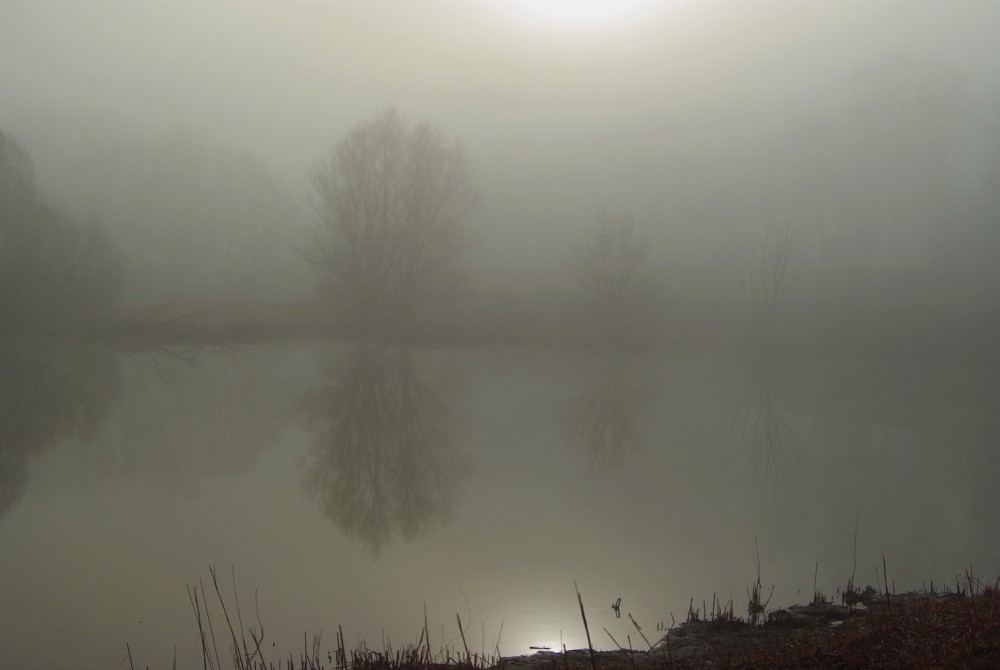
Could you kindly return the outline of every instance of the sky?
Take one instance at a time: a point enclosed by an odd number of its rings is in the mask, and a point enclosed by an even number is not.
[[[957,76],[971,108],[968,125],[995,123],[1000,73],[994,37],[1000,33],[1000,5],[988,0],[936,1],[652,0],[612,3],[620,12],[606,17],[597,0],[585,4],[594,15],[566,16],[575,4],[521,0],[287,0],[5,0],[0,6],[0,126],[17,136],[38,162],[40,179],[59,191],[61,143],[94,127],[119,132],[153,133],[176,126],[193,129],[221,144],[254,152],[280,172],[298,197],[309,191],[308,172],[351,128],[390,104],[413,121],[427,120],[463,140],[469,148],[486,201],[477,221],[479,242],[497,251],[486,264],[498,276],[550,248],[522,241],[555,221],[592,221],[595,207],[628,210],[690,250],[715,245],[732,231],[722,226],[713,238],[696,219],[730,219],[746,202],[704,206],[671,195],[698,192],[704,204],[715,194],[702,194],[705,181],[720,180],[730,195],[752,180],[771,180],[746,188],[762,193],[760,211],[744,217],[770,216],[784,205],[800,169],[788,156],[815,139],[797,139],[847,104],[860,70],[899,61],[916,72],[939,69]],[[982,145],[981,137],[970,137],[965,144]]]
[[[287,2],[182,0],[178,2],[4,2],[2,81],[8,113],[53,107],[75,113],[106,114],[157,127],[181,122],[205,129],[221,141],[244,145],[294,168],[337,140],[349,127],[391,103],[413,117],[430,119],[477,144],[502,146],[633,119],[724,76],[730,91],[763,84],[757,63],[786,56],[807,42],[848,53],[852,47],[841,39],[846,5],[832,2],[827,9],[804,11],[799,3],[756,5],[756,11],[712,2],[653,3],[635,15],[575,28],[536,18],[518,2],[346,2],[312,0]],[[781,35],[778,45],[766,37],[787,22],[798,25],[797,33]]]
[[[719,84],[734,92],[795,84],[798,75],[820,63],[842,65],[880,50],[888,52],[918,45],[950,54],[989,48],[990,24],[996,26],[998,12],[990,2],[721,2],[717,0],[648,1],[614,20],[562,25],[525,9],[526,0],[433,1],[429,2],[301,0],[280,3],[262,0],[96,1],[6,0],[3,7],[2,79],[8,106],[52,106],[97,110],[160,125],[178,122],[202,125],[230,140],[301,150],[309,142],[328,143],[362,117],[390,104],[450,126],[464,119],[470,133],[476,118],[526,123],[526,117],[543,126],[567,112],[579,120],[616,116]]]

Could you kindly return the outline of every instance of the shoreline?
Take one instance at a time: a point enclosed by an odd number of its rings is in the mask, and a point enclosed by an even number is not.
[[[858,668],[1000,668],[1000,600],[997,596],[999,583],[983,586],[970,577],[969,588],[958,591],[886,594],[869,587],[855,598],[845,597],[851,604],[836,604],[820,598],[807,605],[794,605],[769,612],[761,623],[753,624],[723,609],[706,619],[694,617],[672,628],[648,650],[592,651],[588,649],[543,652],[504,658],[491,667],[497,670],[682,670],[697,668],[722,668],[752,670],[759,668],[786,669],[808,667],[850,670]]]

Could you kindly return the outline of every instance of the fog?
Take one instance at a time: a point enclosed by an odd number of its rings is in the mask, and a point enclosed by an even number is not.
[[[593,224],[598,206],[628,212],[648,231],[671,295],[679,300],[703,290],[725,297],[734,282],[726,267],[757,227],[788,218],[803,232],[813,284],[833,283],[846,265],[942,274],[921,290],[966,294],[988,290],[966,274],[985,271],[997,243],[991,201],[997,172],[998,70],[991,39],[999,14],[990,3],[826,3],[818,7],[790,3],[656,2],[609,26],[561,27],[533,19],[514,3],[477,3],[195,3],[4,3],[2,128],[25,147],[37,165],[37,182],[49,200],[81,219],[95,214],[117,232],[130,255],[166,255],[159,240],[176,236],[207,253],[199,235],[176,230],[195,224],[209,236],[254,212],[245,226],[293,247],[307,244],[314,221],[306,201],[309,171],[354,127],[390,104],[412,122],[428,121],[466,143],[485,204],[468,222],[474,242],[466,260],[477,288],[541,291],[566,287],[560,257],[575,234]],[[291,252],[267,272],[269,285],[308,282]],[[181,274],[208,262],[179,247],[164,269]],[[169,281],[138,260],[130,283]],[[183,178],[198,194],[164,183],[157,170]],[[262,185],[244,183],[245,195],[233,194],[231,181],[268,178]],[[240,284],[238,271],[214,270]]]
[[[455,574],[483,593],[481,621],[498,625],[518,588],[543,580],[504,653],[554,639],[553,580],[580,578],[613,602],[618,542],[637,546],[633,580],[649,578],[659,551],[690,567],[734,568],[722,558],[759,531],[778,582],[822,558],[845,572],[852,558],[821,537],[828,526],[843,540],[864,505],[863,561],[894,549],[910,588],[971,560],[1000,571],[991,510],[999,502],[986,475],[996,460],[1000,271],[1000,5],[992,0],[763,0],[652,0],[619,4],[611,17],[559,14],[559,4],[509,0],[174,0],[4,0],[0,5],[0,545],[45,548],[64,526],[51,505],[87,515],[106,487],[120,497],[113,517],[166,553],[145,559],[164,572],[146,600],[179,596],[199,565],[243,562],[251,576],[287,589],[272,611],[297,626],[295,595],[310,592],[310,569],[355,607],[358,637],[403,624],[385,592],[368,604],[364,591],[389,579],[406,596],[450,617]],[[211,537],[228,512],[265,518],[278,544],[295,542],[297,524],[321,541],[289,561],[250,558],[240,539]],[[588,563],[539,545],[539,571],[525,568],[504,523],[541,535],[551,527],[582,555],[592,532],[603,546]],[[125,512],[133,503],[175,530],[190,517],[195,539],[158,538]],[[32,610],[19,624],[25,636],[54,610],[0,579],[0,594]],[[705,596],[674,584],[645,607],[665,622],[665,608]],[[77,618],[89,603],[68,576],[52,596]],[[107,595],[94,610],[113,618],[149,605]],[[94,640],[144,639],[150,656],[169,647],[132,631],[91,631]],[[80,631],[77,661],[112,657]],[[358,579],[356,586],[324,564],[322,551],[340,557]],[[935,491],[914,520],[906,504],[926,487]],[[717,480],[748,506],[707,496]],[[10,551],[0,569],[29,570],[29,560]],[[14,646],[13,660],[31,659],[34,641]],[[688,583],[713,590],[712,575],[701,572]],[[826,480],[847,469],[847,493]],[[313,604],[303,614],[330,617],[330,607]],[[84,559],[100,565],[100,549],[87,544]],[[681,537],[702,549],[680,558]],[[283,501],[252,498],[251,485]],[[637,533],[640,522],[670,540]],[[467,554],[488,567],[481,579]],[[144,571],[118,566],[138,583]]]

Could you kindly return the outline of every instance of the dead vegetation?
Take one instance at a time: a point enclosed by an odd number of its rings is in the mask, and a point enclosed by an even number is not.
[[[831,670],[894,669],[994,668],[1000,666],[1000,619],[998,615],[998,592],[1000,581],[986,585],[968,574],[945,591],[893,594],[870,587],[854,591],[854,606],[838,605],[818,599],[808,605],[771,611],[759,624],[733,616],[731,604],[719,605],[715,597],[707,618],[691,605],[686,623],[672,629],[651,651],[623,649],[613,652],[597,652],[589,659],[586,650],[561,654],[542,654],[503,661],[500,665],[505,670],[734,670],[818,668]]]
[[[233,597],[224,596],[215,568],[210,568],[211,591],[201,582],[188,591],[198,630],[203,670],[413,670],[735,670],[815,668],[832,670],[986,668],[1000,667],[1000,579],[986,584],[967,572],[946,589],[894,594],[886,581],[883,586],[855,589],[852,578],[841,594],[842,606],[817,597],[810,604],[767,612],[760,600],[759,577],[751,592],[747,620],[734,615],[732,600],[725,603],[713,596],[711,608],[696,609],[692,600],[685,623],[671,627],[658,643],[650,643],[636,619],[628,615],[645,646],[635,649],[630,635],[624,647],[608,633],[618,650],[597,652],[593,646],[582,595],[576,591],[589,648],[503,658],[498,634],[492,653],[470,652],[466,639],[467,625],[456,612],[458,632],[455,644],[433,651],[425,612],[423,628],[416,642],[397,647],[386,639],[378,650],[361,641],[356,649],[348,649],[341,626],[336,629],[336,645],[323,651],[322,635],[303,636],[303,648],[297,656],[269,657],[265,655],[264,630],[255,596],[253,625],[245,626],[233,576]],[[135,670],[131,650],[126,644],[128,665]]]
[[[993,668],[1000,662],[1000,621],[997,617],[997,583],[984,585],[967,576],[968,583],[949,593],[913,593],[902,595],[880,595],[852,610],[840,625],[815,625],[794,631],[774,628],[765,623],[759,636],[749,636],[724,648],[707,650],[703,655],[681,661],[649,666],[671,668],[723,668],[735,670],[762,668],[782,669],[803,668],[824,668],[843,670],[870,668]]]

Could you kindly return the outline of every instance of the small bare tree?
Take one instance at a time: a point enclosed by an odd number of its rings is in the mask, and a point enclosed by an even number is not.
[[[758,307],[763,323],[767,324],[773,315],[774,308],[779,299],[795,280],[802,266],[803,243],[798,231],[787,216],[783,222],[765,224],[750,247],[738,255],[736,263],[737,278],[744,298],[749,305]]]
[[[338,306],[345,309],[367,329],[380,329],[410,320],[414,306],[447,283],[448,273],[464,245],[463,223],[480,199],[472,184],[472,169],[463,146],[427,124],[412,126],[393,109],[387,109],[370,121],[357,126],[313,171],[312,180],[318,199],[315,207],[320,229],[306,257],[325,277]]]
[[[589,316],[596,326],[601,340],[620,343],[630,338],[643,310],[647,308],[652,291],[653,281],[649,258],[649,247],[647,237],[639,232],[629,214],[612,215],[605,209],[599,209],[598,223],[589,237],[577,240],[571,248],[566,263],[585,300]]]

